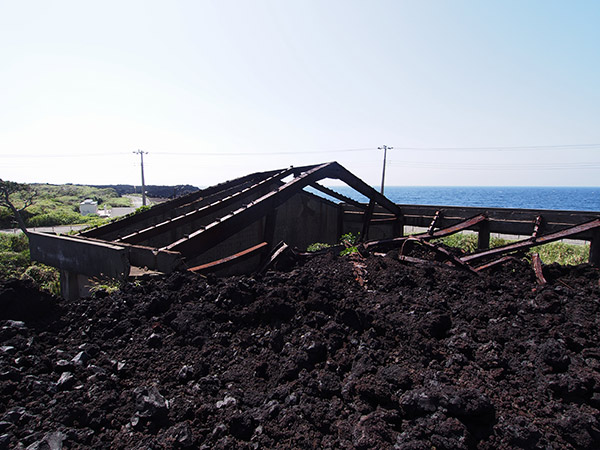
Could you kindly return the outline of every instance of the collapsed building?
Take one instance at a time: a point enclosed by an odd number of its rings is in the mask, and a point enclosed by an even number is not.
[[[429,240],[465,230],[473,230],[479,233],[479,252],[458,258],[447,253],[448,263],[475,272],[502,262],[512,253],[521,252],[534,246],[568,237],[591,240],[590,261],[597,264],[600,260],[600,213],[563,211],[507,210],[496,208],[469,208],[438,206],[400,205],[394,203],[336,162],[255,173],[188,194],[110,223],[69,236],[31,232],[30,237],[31,259],[60,268],[62,293],[65,298],[76,298],[86,293],[90,278],[124,280],[131,276],[166,273],[181,270],[216,273],[222,275],[253,272],[266,267],[285,249],[296,248],[303,250],[312,243],[336,244],[342,234],[349,233],[360,235],[362,252],[400,246],[410,240],[426,245]],[[358,202],[321,184],[326,179],[341,181],[367,198],[369,203]],[[524,235],[528,238],[502,248],[488,249],[490,232]],[[404,225],[424,227],[427,231],[415,236],[404,236]],[[406,256],[406,262],[420,262]],[[434,246],[435,251],[444,252],[441,248]]]

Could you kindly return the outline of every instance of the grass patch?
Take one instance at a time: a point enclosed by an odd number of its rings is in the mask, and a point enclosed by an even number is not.
[[[576,245],[578,244],[570,244],[563,242],[556,242],[532,248],[528,253],[539,253],[541,259],[546,265],[555,262],[564,265],[576,265],[588,262],[590,248],[590,244]]]
[[[57,269],[38,263],[32,263],[29,254],[29,246],[27,237],[24,233],[12,234],[0,233],[0,279],[4,279],[15,278],[32,281],[37,285],[39,289],[47,291],[56,295],[60,295],[60,275]]]
[[[315,252],[323,250],[331,247],[331,245],[326,243],[313,243],[308,246],[306,250],[308,252]]]
[[[357,247],[360,235],[360,233],[354,234],[350,232],[342,235],[339,239],[339,243],[346,247],[340,252],[340,256],[346,256],[358,252],[358,247]],[[309,245],[306,250],[308,252],[315,252],[327,249],[334,246],[330,244],[317,242]]]

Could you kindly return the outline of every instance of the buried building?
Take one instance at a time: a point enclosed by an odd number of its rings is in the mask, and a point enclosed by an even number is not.
[[[121,279],[142,272],[168,273],[178,269],[214,271],[220,274],[251,272],[265,263],[276,244],[283,241],[292,246],[303,248],[314,242],[335,243],[343,232],[354,231],[377,238],[390,238],[402,233],[400,208],[336,162],[255,173],[183,196],[114,222],[68,237],[42,233],[32,233],[30,238],[32,259],[57,267],[61,270],[62,295],[70,298],[77,297],[85,291],[86,280],[91,277]],[[319,184],[324,178],[342,181],[371,200],[367,206],[341,195]],[[358,215],[344,209],[339,204],[309,192],[307,188],[316,189],[352,207]],[[378,221],[369,229],[375,216]]]
[[[66,298],[76,298],[86,293],[90,278],[123,280],[130,276],[187,270],[228,275],[252,272],[266,268],[284,249],[295,247],[304,250],[311,243],[335,244],[341,235],[351,232],[361,236],[360,249],[365,252],[400,247],[400,259],[408,263],[423,263],[416,258],[401,254],[407,242],[428,247],[448,264],[475,274],[535,246],[570,237],[591,241],[590,262],[600,265],[600,212],[590,212],[410,205],[397,205],[337,163],[330,163],[255,173],[185,195],[114,222],[67,237],[44,233],[30,232],[31,259],[60,268],[62,295]],[[427,241],[470,229],[478,233],[478,251],[468,255],[455,256]],[[367,198],[369,203],[360,203],[319,184],[324,178],[341,181]],[[489,250],[490,232],[530,237]],[[413,236],[403,237],[405,225],[422,227],[427,231]],[[534,266],[541,279],[541,264],[534,259]],[[314,190],[336,201],[314,194]]]

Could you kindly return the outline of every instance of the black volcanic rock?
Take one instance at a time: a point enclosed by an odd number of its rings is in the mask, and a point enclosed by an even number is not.
[[[404,264],[392,257],[365,257],[359,284],[350,259],[325,253],[283,271],[218,279],[183,273],[125,286],[120,292],[70,302],[48,296],[17,280],[0,284],[0,448],[212,449],[295,448],[351,449],[392,448],[600,448],[600,299],[599,270],[587,265],[554,269],[547,285],[539,287],[529,266],[514,261],[476,277],[452,268]]]

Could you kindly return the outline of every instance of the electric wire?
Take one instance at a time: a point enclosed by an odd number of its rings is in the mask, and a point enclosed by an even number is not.
[[[409,147],[395,146],[389,148],[395,153],[399,151],[434,152],[499,152],[559,150],[600,150],[600,144],[564,144],[562,145],[509,146],[467,147],[419,147],[415,146]],[[225,152],[213,151],[173,152],[161,150],[148,152],[152,155],[183,156],[256,156],[283,155],[326,154],[348,153],[372,151],[378,151],[377,147],[364,147],[362,148],[322,149],[287,150],[269,151],[243,151]],[[78,158],[119,156],[130,155],[132,152],[105,152],[83,153],[61,153],[57,154],[37,153],[8,154],[0,155],[0,158]]]
[[[504,171],[525,170],[534,170],[538,171],[549,170],[577,170],[586,169],[593,170],[600,169],[600,162],[553,163],[520,163],[508,164],[502,163],[500,164],[491,162],[489,163],[452,163],[404,161],[392,161],[387,164],[393,167],[402,167],[449,170],[475,170],[479,171],[484,170]]]

